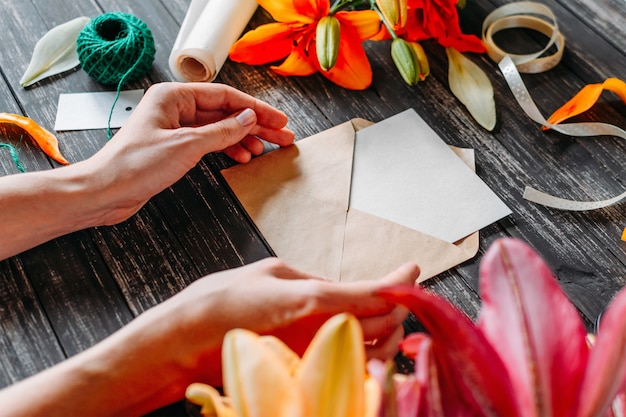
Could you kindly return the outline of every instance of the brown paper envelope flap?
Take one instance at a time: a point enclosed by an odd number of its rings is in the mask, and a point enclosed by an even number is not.
[[[477,233],[455,244],[448,243],[381,218],[354,210],[348,211],[355,132],[374,123],[361,119],[354,119],[335,127],[254,159],[250,163],[235,166],[222,171],[223,176],[277,256],[298,269],[333,280],[349,280],[382,277],[405,262],[412,261],[420,264],[422,271],[420,282],[474,256],[478,249]]]
[[[354,209],[350,209],[347,220],[343,249],[343,253],[341,273],[341,282],[368,279],[376,279],[386,275],[406,262],[414,262],[420,266],[421,272],[418,282],[421,282],[446,270],[474,256],[478,249],[478,245],[473,245],[472,239],[477,241],[477,232],[475,238],[466,238],[456,244],[449,243],[429,235],[408,228],[376,216]]]
[[[340,207],[285,188],[268,183],[240,194],[233,190],[239,197],[241,203],[277,256],[296,268],[328,279],[339,280],[342,248],[343,243],[346,217],[346,210]]]
[[[359,118],[355,118],[350,120],[355,131],[357,131],[367,127],[371,126],[375,123],[365,119]]]
[[[258,157],[246,164],[237,165],[222,171],[224,177],[236,194],[254,192],[253,188],[264,186],[268,184],[276,184],[296,192],[308,195],[320,200],[337,204],[347,208],[349,199],[355,132],[351,123],[347,122],[301,140],[286,148],[281,148]]]

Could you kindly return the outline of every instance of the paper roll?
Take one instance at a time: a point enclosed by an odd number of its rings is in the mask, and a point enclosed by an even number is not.
[[[175,42],[169,58],[169,67],[175,78],[179,81],[202,82],[209,82],[214,80],[227,58],[231,47],[241,34],[256,10],[257,6],[256,0],[192,0]]]

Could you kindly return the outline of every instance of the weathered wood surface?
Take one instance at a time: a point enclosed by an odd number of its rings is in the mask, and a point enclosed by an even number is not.
[[[273,74],[268,67],[253,67],[227,62],[216,81],[234,86],[267,101],[285,111],[298,138],[303,138],[358,116],[376,122],[408,108],[414,108],[447,143],[476,149],[478,174],[513,210],[512,216],[480,231],[480,253],[473,259],[425,283],[428,288],[448,298],[473,317],[479,308],[478,267],[483,252],[497,237],[512,236],[525,240],[543,256],[591,329],[596,317],[626,282],[626,244],[618,239],[626,223],[625,203],[596,211],[575,213],[552,210],[523,200],[521,196],[525,184],[568,198],[584,200],[609,198],[626,189],[626,141],[614,137],[572,138],[553,132],[545,133],[519,109],[495,63],[484,56],[471,56],[493,80],[499,121],[493,133],[480,128],[447,88],[447,61],[442,47],[425,41],[433,74],[417,87],[406,87],[391,62],[388,42],[366,44],[374,72],[374,84],[366,91],[351,91],[340,88],[319,75],[303,78],[286,78]],[[183,179],[151,200],[138,214],[120,225],[90,229],[64,236],[0,263],[0,386],[11,384],[93,345],[148,308],[173,295],[195,279],[214,271],[239,266],[273,254],[223,185],[218,169],[233,164],[221,155],[209,155]],[[138,16],[153,30],[158,52],[150,74],[126,88],[146,88],[153,83],[172,80],[166,61],[190,0],[101,0],[97,1],[43,0],[20,1],[0,0],[2,7],[0,41],[0,111],[24,114],[51,128],[54,124],[59,93],[108,90],[80,70],[48,79],[27,90],[18,86],[36,41],[52,27],[80,15],[91,17],[110,11],[124,11]],[[563,61],[555,68],[542,74],[522,75],[541,112],[547,116],[587,83],[600,82],[610,76],[626,79],[626,4],[621,0],[544,0],[556,15],[567,43]],[[59,133],[62,151],[73,163],[91,156],[107,141],[104,130]],[[626,107],[616,96],[606,93],[601,103],[578,120],[598,120],[626,127]],[[464,31],[479,34],[483,17],[506,0],[470,0],[461,15]],[[28,171],[57,168],[30,142],[1,139],[19,145],[21,162]],[[0,149],[0,176],[18,173],[7,152]],[[521,31],[510,31],[504,40],[510,44],[532,44],[533,39]],[[253,27],[269,20],[269,16],[259,9],[249,26]],[[416,325],[408,319],[407,328]],[[168,412],[181,412],[180,406]]]

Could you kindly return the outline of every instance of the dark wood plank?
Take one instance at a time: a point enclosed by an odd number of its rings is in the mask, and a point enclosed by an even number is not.
[[[0,374],[0,388],[16,382],[28,376],[41,371],[65,358],[65,353],[60,345],[36,294],[23,269],[23,265],[16,258],[0,262],[0,326],[2,330],[0,336],[0,366],[2,370]]]
[[[0,365],[2,369],[0,373],[0,387],[6,386],[44,369],[62,360],[65,356],[63,349],[56,336],[44,309],[25,271],[21,259],[15,257],[0,262],[0,325],[2,329],[0,333]],[[47,169],[50,165],[47,158],[25,137],[20,140],[21,131],[4,125],[0,135],[0,142],[13,145],[19,152],[20,161],[26,170]],[[0,112],[21,114],[21,107],[4,77],[0,81]],[[6,148],[0,148],[0,175],[18,174],[19,172]]]
[[[22,378],[92,345],[123,325],[132,318],[127,305],[114,282],[89,232],[79,232],[53,241],[35,248],[7,261],[24,265],[21,269],[30,282],[52,328],[55,343],[49,343],[50,359],[36,367],[26,364],[22,369]],[[0,66],[13,96],[20,104],[13,111],[27,115],[49,129],[54,123],[58,93],[63,92],[89,91],[95,83],[88,80],[84,84],[80,82],[80,72],[76,71],[44,81],[29,89],[19,87],[19,80],[29,61],[35,43],[50,28],[77,16],[94,14],[100,11],[95,4],[67,2],[54,8],[42,2],[35,4],[28,2],[13,3],[4,1],[2,5],[5,11],[0,18],[5,29],[2,35],[6,48],[0,58]],[[72,161],[84,159],[96,151],[106,140],[106,136],[92,131],[58,134],[62,152]],[[56,167],[56,163],[52,163],[37,149],[25,149],[20,155],[27,170],[31,171]],[[50,339],[50,327],[42,326],[41,339],[28,348],[36,353],[37,347]]]
[[[366,49],[374,71],[374,84],[363,92],[339,88],[319,74],[308,77],[280,77],[265,66],[253,67],[227,61],[215,82],[233,85],[284,110],[290,118],[290,125],[299,140],[357,116],[376,122],[408,108],[414,108],[447,143],[476,149],[478,175],[514,210],[512,216],[480,231],[480,251],[476,257],[424,283],[427,288],[451,300],[473,319],[479,310],[479,264],[484,252],[498,237],[513,236],[525,240],[543,256],[591,330],[596,317],[626,282],[626,245],[618,240],[626,221],[624,204],[590,212],[576,213],[552,210],[521,199],[525,184],[572,199],[603,199],[623,191],[626,184],[626,142],[616,138],[572,138],[553,132],[544,132],[520,111],[498,69],[488,57],[471,54],[471,58],[484,69],[494,84],[499,123],[491,133],[478,126],[447,88],[447,60],[443,48],[429,41],[424,43],[433,71],[427,81],[414,87],[406,86],[393,66],[389,53],[389,42],[366,42]],[[143,311],[169,297],[204,274],[249,263],[273,253],[225,185],[218,171],[234,163],[222,155],[208,155],[184,178],[152,199],[137,215],[117,226],[94,228],[59,238],[0,263],[0,295],[3,331],[0,335],[2,386],[32,374],[92,345]],[[148,75],[124,88],[147,88],[153,83],[171,80],[167,60],[190,0],[155,1],[89,0],[74,2],[68,0],[17,2],[0,0],[3,52],[0,56],[0,110],[28,115],[49,128],[54,122],[59,93],[108,90],[79,69],[23,90],[18,84],[36,42],[49,28],[81,15],[93,17],[108,11],[123,11],[136,15],[151,27],[157,46],[156,59]],[[567,42],[563,62],[546,73],[522,76],[542,113],[546,116],[567,100],[585,84],[613,76],[626,79],[626,5],[620,0],[579,1],[545,0],[556,15]],[[107,142],[105,131],[60,132],[61,151],[73,162],[88,158]],[[577,120],[600,120],[624,127],[626,122],[625,104],[607,93],[600,104]],[[483,18],[506,0],[471,0],[461,13],[464,32],[479,34]],[[21,143],[12,136],[0,138],[20,146],[23,165],[30,171],[58,168],[28,141]],[[507,34],[507,43],[539,45],[542,37],[522,31]],[[18,172],[4,149],[0,149],[0,176]],[[266,12],[259,9],[248,26],[252,28],[271,20]],[[184,415],[182,403],[159,411],[154,415]],[[419,323],[407,319],[407,330],[419,329]]]

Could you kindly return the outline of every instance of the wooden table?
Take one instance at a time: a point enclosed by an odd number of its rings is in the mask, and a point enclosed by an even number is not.
[[[478,175],[513,209],[513,215],[480,231],[480,251],[475,258],[424,283],[428,288],[447,297],[474,318],[480,305],[478,290],[478,267],[484,250],[498,237],[513,236],[528,242],[544,257],[591,330],[597,316],[626,281],[626,243],[619,239],[626,222],[625,204],[588,212],[564,212],[533,204],[521,198],[525,184],[576,200],[600,200],[619,194],[626,186],[626,141],[615,137],[573,138],[553,132],[545,133],[520,110],[496,65],[486,56],[471,56],[488,74],[494,86],[499,123],[492,133],[479,127],[447,87],[447,61],[442,47],[425,41],[433,75],[415,87],[406,86],[392,64],[387,41],[366,45],[374,73],[373,85],[365,91],[346,91],[318,75],[302,78],[287,78],[276,75],[267,67],[252,67],[227,61],[216,82],[227,83],[269,102],[287,113],[298,140],[358,116],[376,122],[413,107],[447,143],[476,149]],[[209,273],[246,264],[273,254],[224,186],[219,170],[233,163],[222,155],[209,155],[182,180],[153,198],[139,213],[120,225],[85,230],[64,236],[0,263],[0,369],[0,386],[6,386],[84,350],[129,322],[134,316],[175,294],[195,279]],[[166,61],[190,0],[102,0],[96,1],[52,0],[15,1],[1,0],[0,111],[25,114],[50,129],[54,124],[59,93],[109,91],[80,70],[45,81],[27,90],[18,85],[37,40],[52,27],[79,16],[94,17],[109,11],[123,11],[136,15],[151,27],[157,44],[156,58],[150,74],[125,88],[146,88],[153,83],[172,80]],[[567,43],[563,60],[554,70],[522,77],[543,115],[549,114],[587,83],[600,82],[609,77],[626,78],[626,4],[621,0],[544,0],[556,15]],[[71,161],[79,161],[95,153],[108,140],[104,130],[59,133],[63,154]],[[626,106],[614,94],[604,93],[602,102],[578,120],[599,120],[626,127]],[[478,34],[484,17],[505,0],[470,0],[461,15],[464,32]],[[21,161],[28,172],[58,167],[26,140],[19,144]],[[18,173],[5,149],[0,155],[0,172],[5,175]],[[533,37],[519,31],[508,34],[510,43],[531,45]],[[269,21],[268,15],[259,9],[251,22],[252,26]],[[157,413],[184,414],[181,404]]]

